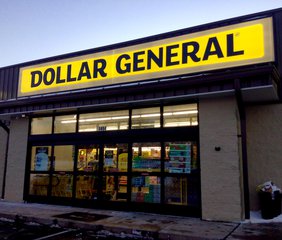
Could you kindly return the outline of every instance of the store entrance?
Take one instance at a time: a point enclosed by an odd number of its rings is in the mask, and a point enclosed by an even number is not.
[[[138,210],[144,211],[148,210],[167,213],[191,215],[198,215],[200,207],[199,190],[200,192],[198,158],[198,145],[196,141],[148,141],[136,142],[132,140],[125,143],[89,143],[73,145],[32,146],[32,157],[36,162],[30,176],[27,200],[32,201],[41,201],[51,203],[58,203],[63,202],[83,206],[99,207],[115,209]]]
[[[29,201],[71,205],[131,211],[143,211],[194,216],[200,216],[200,192],[199,145],[199,129],[197,123],[197,104],[185,104],[174,106],[167,106],[107,112],[73,114],[41,117],[34,117],[31,121],[31,131],[28,150],[24,200]]]
[[[76,180],[76,198],[80,199],[98,201],[113,201],[126,202],[128,198],[127,193],[128,169],[128,144],[103,144],[99,145],[95,144],[89,144],[85,145],[79,145],[78,149],[77,170],[78,172]]]

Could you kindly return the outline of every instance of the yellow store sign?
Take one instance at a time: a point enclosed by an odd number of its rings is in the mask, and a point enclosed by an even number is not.
[[[166,77],[174,76],[230,67],[266,62],[274,61],[274,54],[272,22],[272,17],[233,25],[179,36],[160,40],[107,51],[99,52],[88,55],[21,68],[20,72],[18,96],[26,96],[101,86]]]

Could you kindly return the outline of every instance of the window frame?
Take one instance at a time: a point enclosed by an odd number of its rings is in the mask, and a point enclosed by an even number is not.
[[[200,180],[199,135],[199,125],[182,127],[168,128],[163,127],[163,107],[177,105],[175,104],[165,105],[159,105],[160,109],[160,128],[146,129],[131,129],[131,124],[132,108],[124,109],[129,111],[128,129],[124,131],[106,131],[88,132],[82,133],[78,131],[79,114],[90,112],[74,112],[77,114],[76,133],[55,133],[38,135],[29,135],[28,143],[28,148],[27,165],[30,165],[29,160],[31,156],[30,150],[32,146],[39,145],[38,143],[43,146],[51,143],[52,149],[57,145],[75,145],[75,150],[74,167],[73,171],[64,171],[63,174],[73,174],[73,182],[72,197],[68,200],[71,202],[84,202],[88,200],[76,198],[77,190],[76,178],[79,176],[93,176],[93,172],[80,171],[76,168],[79,145],[95,144],[99,145],[100,152],[99,159],[99,170],[96,172],[98,177],[113,176],[118,177],[123,176],[127,176],[127,198],[125,202],[118,202],[120,204],[128,204],[134,209],[137,205],[146,211],[146,207],[147,203],[139,203],[131,201],[131,179],[135,176],[156,176],[161,178],[161,202],[156,205],[156,209],[165,207],[169,211],[177,210],[179,206],[170,206],[164,203],[164,197],[165,187],[164,185],[165,177],[174,176],[178,177],[183,176],[189,181],[190,177],[197,185],[197,195],[200,199]],[[197,171],[190,174],[178,174],[165,172],[165,142],[186,141],[196,142],[198,154],[197,158],[198,166]],[[144,143],[146,142],[159,142],[161,147],[161,159],[160,157],[161,167],[160,172],[132,172],[132,147],[133,143]],[[128,144],[128,167],[127,172],[103,172],[103,146],[110,143],[119,144]],[[26,174],[26,180],[24,198],[28,200],[34,200],[46,202],[59,201],[54,199],[51,194],[51,183],[48,189],[48,193],[47,197],[33,196],[29,195],[29,175],[37,171],[31,171],[27,166]],[[102,193],[102,182],[100,181],[98,188],[98,198],[89,200],[106,207],[117,204],[117,202],[108,201],[103,202]],[[200,202],[198,206],[194,206],[196,210],[189,210],[190,213],[195,212],[199,215]],[[63,114],[52,115],[53,122],[52,125],[54,130],[54,124],[55,116],[60,115],[69,115],[69,113],[61,113]],[[191,206],[180,206],[180,213],[185,208],[190,209]],[[52,169],[49,173],[51,178],[52,174],[58,173]],[[140,108],[145,108],[145,106],[140,106]]]

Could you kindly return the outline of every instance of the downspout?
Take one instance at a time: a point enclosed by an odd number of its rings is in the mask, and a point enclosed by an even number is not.
[[[244,203],[245,215],[245,219],[249,219],[250,217],[250,206],[249,191],[248,170],[247,148],[247,140],[246,119],[246,114],[244,104],[242,98],[241,88],[240,79],[235,79],[234,82],[235,94],[239,112],[240,122],[241,133],[240,138],[241,136],[242,158],[242,163],[243,179],[243,183]]]
[[[7,166],[8,161],[8,157],[9,143],[10,131],[9,127],[1,120],[0,121],[0,127],[2,127],[7,134],[6,148],[5,153],[4,170],[3,175],[2,190],[1,199],[4,199],[5,195],[6,178]]]

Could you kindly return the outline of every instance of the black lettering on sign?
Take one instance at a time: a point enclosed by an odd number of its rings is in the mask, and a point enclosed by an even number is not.
[[[43,81],[46,86],[50,85],[54,82],[55,78],[55,70],[53,68],[49,68],[45,70],[43,77]]]
[[[179,65],[179,61],[173,61],[172,57],[173,59],[173,57],[177,57],[178,53],[176,52],[174,53],[172,52],[174,48],[175,49],[179,48],[179,44],[177,44],[175,45],[167,46],[166,49],[166,66],[168,66]]]
[[[32,71],[31,74],[31,88],[37,87],[42,83],[43,77],[42,72],[40,71]]]
[[[208,39],[208,41],[204,54],[203,60],[208,60],[209,57],[213,55],[215,55],[219,58],[223,58],[224,57],[220,46],[218,41],[216,37],[212,37]],[[215,50],[212,50],[213,49]]]
[[[133,55],[133,69],[134,73],[136,71],[140,71],[145,70],[145,69],[144,65],[143,67],[139,65],[139,63],[143,63],[144,61],[144,59],[143,58],[139,58],[139,56],[141,56],[145,54],[145,51],[141,51],[139,52],[135,52]]]
[[[158,56],[154,54],[154,52],[153,51],[149,49],[148,52],[147,69],[151,69],[152,67],[152,60],[159,68],[163,67],[163,48],[161,48],[163,47],[159,48]]]
[[[79,73],[77,80],[79,81],[80,80],[84,77],[88,78],[86,79],[91,79],[90,68],[89,70],[88,62],[83,62],[81,65]]]
[[[60,66],[58,67],[57,67],[56,82],[56,84],[64,83],[65,81],[65,79],[61,79],[61,66]]]
[[[107,75],[106,71],[105,73],[106,64],[106,60],[104,59],[96,59],[98,60],[94,60],[93,67],[93,78],[97,78],[98,76],[98,72],[101,76],[102,77],[106,77]]]
[[[242,55],[244,54],[244,50],[235,51],[234,48],[234,34],[228,34],[227,37],[227,55],[228,57],[233,56]]]
[[[73,78],[71,74],[72,70],[72,66],[70,63],[67,67],[67,82],[71,82],[76,81],[76,79],[74,76]]]
[[[197,55],[198,52],[200,47],[198,42],[192,41],[191,42],[187,42],[182,44],[182,64],[184,64],[188,62],[188,57],[190,57],[191,58],[193,62],[199,62],[201,60]],[[189,46],[192,50],[189,51]]]
[[[122,67],[121,64],[122,60],[129,60],[130,58],[131,57],[127,54],[123,54],[121,55],[117,58],[116,65],[116,71],[120,74],[124,74],[130,72],[131,66],[131,64],[129,63],[124,63]]]

